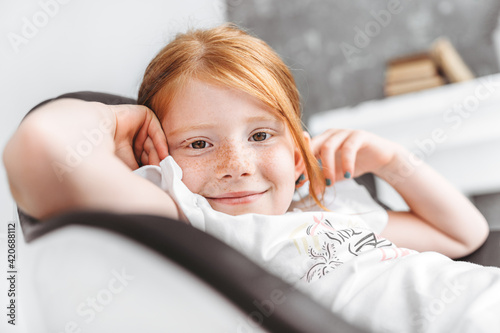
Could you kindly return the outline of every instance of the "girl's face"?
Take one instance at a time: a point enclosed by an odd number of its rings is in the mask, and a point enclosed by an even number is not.
[[[301,156],[285,123],[256,98],[242,91],[208,84],[197,80],[191,80],[184,90],[180,92],[172,102],[162,122],[167,139],[170,154],[183,170],[183,182],[194,193],[200,194],[208,200],[213,209],[232,215],[252,213],[277,215],[285,213],[289,206],[295,189],[295,181],[302,171]]]

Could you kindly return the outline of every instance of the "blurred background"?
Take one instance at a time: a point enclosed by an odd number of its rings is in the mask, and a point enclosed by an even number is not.
[[[493,38],[500,10],[500,3],[495,0],[476,1],[464,0],[425,0],[421,1],[403,0],[386,1],[378,0],[339,1],[289,0],[227,0],[239,6],[228,6],[228,19],[248,28],[271,45],[293,70],[303,99],[303,105],[306,118],[313,113],[384,97],[384,76],[387,62],[398,57],[428,50],[435,39],[441,36],[448,37],[477,77],[498,72],[498,60]]]
[[[292,69],[302,97],[304,122],[314,135],[329,127],[346,127],[366,129],[402,143],[439,171],[468,196],[486,216],[492,229],[500,229],[500,91],[499,65],[500,29],[499,23],[500,2],[493,0],[389,0],[187,0],[183,1],[163,0],[82,1],[74,0],[26,0],[16,2],[3,0],[0,4],[0,74],[1,117],[0,146],[2,150],[26,112],[41,101],[67,92],[85,90],[113,93],[135,98],[145,68],[154,55],[177,33],[192,27],[210,27],[229,20],[236,23],[269,43]],[[471,75],[464,80],[454,80],[439,62],[435,66],[429,62],[418,65],[413,61],[407,69],[421,75],[427,70],[438,81],[396,94],[389,94],[389,73],[395,60],[409,56],[433,54],[436,38],[444,37],[452,46],[451,58],[456,71],[467,69]],[[0,235],[1,249],[5,248],[6,222],[15,220],[15,205],[10,195],[3,163],[0,169]],[[385,203],[396,209],[405,206],[380,180],[367,179]]]

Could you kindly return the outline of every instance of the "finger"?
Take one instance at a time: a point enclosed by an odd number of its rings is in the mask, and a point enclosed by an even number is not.
[[[153,165],[159,165],[160,161],[161,161],[156,150],[152,140],[149,136],[145,142],[144,147],[144,151],[147,153],[148,157],[148,164]]]
[[[116,118],[117,126],[121,126],[121,133],[122,137],[133,137],[134,141],[138,138],[141,146],[143,142],[147,136],[147,131],[144,133],[139,133],[143,130],[143,126],[147,117],[148,108],[144,106],[123,104],[121,105],[117,105],[109,106],[114,113]]]
[[[134,146],[135,150],[140,152],[141,149],[148,137],[152,140],[154,147],[158,153],[158,156],[162,159],[168,156],[168,147],[165,134],[164,133],[161,124],[156,116],[153,111],[144,107],[146,113],[144,123],[141,129],[136,136]]]
[[[363,134],[359,132],[352,132],[345,140],[342,145],[340,149],[341,153],[341,157],[342,173],[344,178],[349,178],[354,175],[355,171],[355,167],[356,159],[358,153],[363,144]]]
[[[143,149],[149,155],[155,149],[154,146],[152,139],[148,136],[144,142]]]
[[[109,105],[108,108],[112,111],[115,116],[115,124],[116,122],[114,137],[115,143],[124,146],[122,147],[117,147],[116,150],[121,150],[125,151],[127,146],[132,148],[131,151],[132,155],[135,159],[136,163],[139,163],[142,152],[142,148],[143,142],[137,143],[137,146],[141,148],[137,150],[135,145],[136,143],[135,139],[144,122],[145,112],[145,107],[141,107],[134,105],[121,104],[119,105]],[[119,156],[124,156],[127,154],[123,153]],[[143,139],[139,140],[143,141]]]
[[[151,124],[148,134],[152,141],[155,149],[160,160],[162,160],[169,155],[168,150],[168,146],[165,134],[161,125],[159,121],[156,116],[151,120]]]
[[[148,155],[149,161],[148,159],[148,164],[151,165],[155,165],[159,166],[161,159],[160,159],[156,150],[152,150]]]
[[[146,113],[144,122],[140,130],[137,134],[135,138],[134,145],[134,150],[137,155],[142,155],[142,150],[146,146],[146,142],[149,142],[147,146],[150,149],[147,151],[148,155],[154,151],[155,151],[154,155],[161,161],[168,156],[168,147],[167,143],[166,138],[161,125],[157,117],[151,110],[144,107],[143,109]],[[153,156],[149,156],[149,159],[154,158]]]
[[[316,159],[320,161],[323,173],[326,179],[327,183],[332,182],[331,172],[327,170],[323,163],[321,159],[321,149],[325,150],[327,148],[322,146],[330,137],[334,133],[335,129],[330,129],[312,138],[309,137],[309,146],[312,153]],[[324,154],[328,154],[326,151]],[[326,164],[328,165],[328,161]]]
[[[151,120],[151,116],[149,114],[149,109],[144,108],[139,108],[135,110],[132,110],[132,112],[142,113],[142,124],[138,125],[140,126],[139,131],[135,135],[133,139],[133,144],[134,150],[137,159],[142,158],[142,152],[144,148],[144,144],[148,136],[148,127]]]
[[[144,150],[141,155],[141,159],[140,160],[143,166],[144,165],[148,165],[149,163],[149,159],[148,155]]]
[[[334,129],[329,129],[319,135],[316,136],[311,139],[310,146],[312,152],[318,159],[320,155],[321,146],[322,148],[323,143],[333,135],[342,130]]]
[[[349,135],[349,130],[339,130],[332,133],[325,140],[321,146],[319,154],[322,164],[324,174],[327,179],[327,184],[331,185],[338,179],[337,174],[338,172],[342,172],[342,170],[337,171],[337,162],[336,153],[339,149],[348,135]]]

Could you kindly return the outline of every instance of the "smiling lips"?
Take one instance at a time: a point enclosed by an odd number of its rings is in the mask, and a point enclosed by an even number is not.
[[[227,193],[214,197],[205,197],[208,199],[217,203],[229,205],[233,205],[246,204],[252,203],[258,200],[266,191],[261,192],[247,191],[242,192],[235,192]]]

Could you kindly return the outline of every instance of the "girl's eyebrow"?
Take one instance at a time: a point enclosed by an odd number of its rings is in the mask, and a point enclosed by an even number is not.
[[[172,136],[179,133],[183,133],[191,131],[207,129],[215,127],[215,123],[201,123],[199,124],[191,125],[177,128],[170,132],[168,136]]]
[[[213,128],[217,126],[216,122],[211,122],[207,123],[203,123],[195,124],[187,126],[180,127],[173,130],[169,133],[169,136],[173,136],[179,133],[183,133],[191,131],[202,130]],[[259,115],[257,116],[252,116],[247,118],[246,120],[248,123],[269,122],[273,122],[275,126],[281,125],[281,120],[273,115]]]

